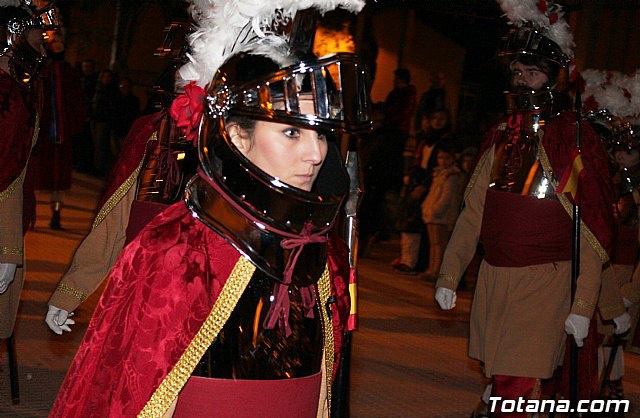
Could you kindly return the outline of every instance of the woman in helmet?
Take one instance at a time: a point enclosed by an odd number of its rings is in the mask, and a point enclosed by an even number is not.
[[[353,55],[301,59],[292,46],[297,37],[293,35],[283,56],[281,46],[262,53],[230,54],[213,70],[206,92],[189,83],[185,95],[174,107],[179,126],[187,120],[196,120],[204,102],[204,112],[198,134],[200,169],[187,187],[185,199],[157,216],[123,251],[57,399],[51,416],[158,416],[175,411],[175,416],[326,416],[330,404],[331,380],[349,310],[347,248],[331,231],[348,188],[348,177],[334,139],[341,132],[354,133],[369,126],[363,68]],[[297,15],[292,32],[305,17]],[[363,4],[350,4],[354,10]]]

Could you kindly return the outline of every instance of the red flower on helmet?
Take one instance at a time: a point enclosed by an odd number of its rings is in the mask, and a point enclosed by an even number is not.
[[[193,141],[195,145],[197,138],[197,131],[203,111],[203,103],[206,92],[193,81],[184,87],[185,92],[177,97],[172,103],[170,109],[170,114],[176,121],[177,127],[181,129],[182,133],[186,136],[187,140]]]

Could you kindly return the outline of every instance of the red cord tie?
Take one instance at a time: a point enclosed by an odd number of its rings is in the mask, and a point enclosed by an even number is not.
[[[281,330],[284,330],[286,336],[292,335],[288,319],[290,307],[289,290],[289,286],[292,280],[292,275],[298,259],[305,245],[311,243],[323,243],[327,241],[326,230],[313,234],[312,231],[313,224],[308,220],[301,231],[301,235],[282,240],[280,244],[281,248],[291,250],[285,268],[283,282],[279,282],[274,285],[274,298],[270,310],[265,319],[265,328],[273,329],[277,323]],[[313,285],[300,289],[303,306],[305,310],[305,316],[309,318],[313,318],[313,308],[315,305],[315,294],[313,291]]]

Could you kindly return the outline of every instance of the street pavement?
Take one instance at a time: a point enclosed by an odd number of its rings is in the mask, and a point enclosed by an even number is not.
[[[368,258],[360,258],[359,289],[359,328],[353,338],[351,408],[352,418],[399,417],[468,417],[477,402],[485,384],[478,362],[467,357],[468,322],[472,290],[460,291],[456,308],[449,312],[443,312],[435,305],[433,283],[415,276],[402,276],[394,273],[388,262],[398,254],[398,240],[392,240],[375,245]],[[20,380],[20,404],[12,405],[10,397],[6,349],[0,346],[0,417],[46,417],[84,333],[100,295],[102,287],[75,311],[73,331],[59,336],[50,331],[44,322],[48,299],[68,265],[79,242],[89,231],[96,205],[104,186],[103,182],[91,177],[74,173],[73,187],[66,197],[62,217],[63,231],[53,231],[48,228],[50,213],[47,194],[38,194],[38,215],[35,229],[26,235],[27,271],[20,310],[15,330]],[[626,372],[624,380],[625,390],[632,404],[632,411],[626,417],[640,417],[640,356],[626,353]]]

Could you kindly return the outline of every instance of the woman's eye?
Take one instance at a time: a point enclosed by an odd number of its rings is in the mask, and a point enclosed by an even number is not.
[[[318,133],[318,140],[322,141],[326,141],[327,139],[327,135],[322,133]]]
[[[283,131],[283,134],[289,138],[296,138],[300,136],[300,132],[299,129],[295,128],[288,128]]]

